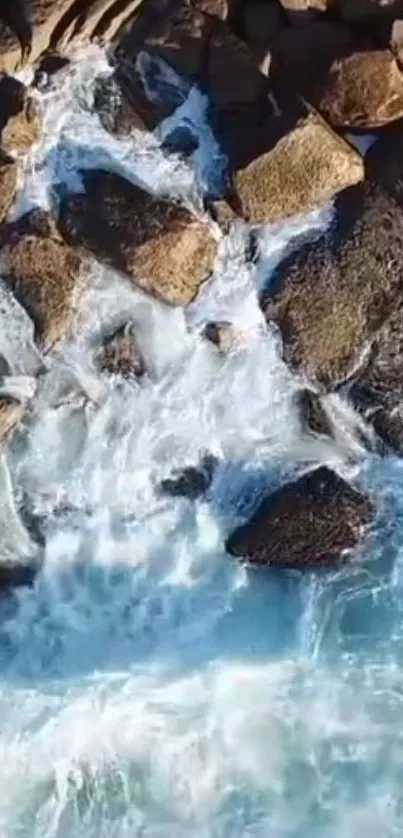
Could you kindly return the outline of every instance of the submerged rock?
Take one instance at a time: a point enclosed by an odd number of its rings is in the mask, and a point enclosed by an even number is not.
[[[158,486],[158,491],[162,494],[173,497],[184,497],[191,500],[195,500],[206,493],[211,484],[218,461],[213,455],[206,455],[202,459],[199,467],[192,466],[183,468],[170,478],[163,479]]]
[[[234,177],[233,188],[238,200],[241,214],[249,221],[255,224],[274,223],[298,213],[306,212],[321,205],[345,188],[361,181],[364,176],[364,163],[359,153],[333,132],[317,114],[310,114],[298,123],[296,127],[278,141],[271,150],[254,160],[244,168],[237,171]]]
[[[209,225],[195,216],[183,206],[154,196],[116,174],[99,170],[82,172],[85,193],[68,195],[61,203],[59,225],[62,234],[69,244],[84,247],[98,258],[128,275],[140,288],[171,304],[186,305],[193,299],[202,283],[211,273],[217,245]]]
[[[99,370],[110,375],[119,375],[127,379],[134,378],[138,378],[144,375],[146,371],[145,363],[138,346],[135,334],[135,325],[131,322],[124,324],[114,331],[104,339],[103,346],[95,354],[94,361]]]
[[[333,437],[333,430],[331,421],[324,408],[320,396],[316,392],[307,388],[296,391],[295,400],[297,409],[303,430],[307,431],[316,435],[321,436]]]
[[[10,209],[16,193],[17,187],[18,169],[16,161],[0,148],[0,224],[4,221]]]
[[[240,345],[240,334],[236,327],[231,322],[225,321],[212,321],[207,323],[202,333],[203,337],[219,349],[222,353],[226,354]]]
[[[29,94],[25,86],[12,76],[0,76],[0,125],[1,147],[8,153],[17,152],[25,152],[38,140],[41,126],[41,119],[38,104]]]
[[[60,340],[67,332],[71,324],[75,301],[83,282],[82,270],[83,258],[59,237],[49,216],[45,212],[35,210],[4,227],[0,237],[1,257],[4,268],[4,277],[18,301],[28,313],[35,325],[35,337],[41,347],[47,350]]]
[[[332,66],[327,82],[327,88],[320,101],[319,108],[333,126],[343,128],[373,130],[396,120],[403,116],[403,76],[392,53],[387,50],[375,50],[354,53],[348,57],[338,59]]]
[[[293,370],[318,386],[329,391],[356,375],[360,367],[365,367],[365,357],[378,333],[402,301],[403,290],[400,267],[403,259],[403,216],[401,208],[392,197],[384,193],[375,184],[366,184],[347,191],[336,200],[336,215],[333,225],[318,240],[308,243],[285,259],[276,269],[269,289],[263,296],[261,302],[267,321],[274,321],[280,328],[283,340],[283,357]]]
[[[287,484],[265,498],[249,522],[235,530],[226,541],[226,549],[232,555],[243,558],[256,565],[268,565],[302,570],[336,566],[346,558],[346,553],[356,547],[362,537],[364,528],[369,526],[373,520],[375,512],[371,500],[353,488],[345,481],[326,467],[321,467],[304,475],[295,482]]]

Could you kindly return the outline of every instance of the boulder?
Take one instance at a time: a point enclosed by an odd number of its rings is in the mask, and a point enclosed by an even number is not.
[[[322,96],[318,105],[320,110],[333,126],[343,128],[373,130],[396,120],[403,116],[403,76],[392,53],[388,50],[373,50],[353,54],[346,58],[339,58],[332,66],[327,81],[326,90]]]
[[[342,18],[347,21],[353,23],[357,23],[374,20],[377,21],[388,18],[392,22],[394,18],[403,17],[403,4],[402,0],[337,0],[337,9]]]
[[[158,486],[158,493],[172,497],[183,497],[191,500],[195,500],[205,494],[210,487],[218,461],[214,456],[208,454],[203,457],[199,466],[189,466],[177,471],[172,477],[161,480]]]
[[[199,287],[211,272],[217,247],[217,243],[208,224],[203,220],[196,217],[183,206],[152,195],[116,174],[99,170],[82,172],[85,192],[69,195],[61,202],[59,228],[66,241],[75,246],[81,246],[101,260],[126,274],[143,290],[171,304],[184,305],[189,303],[197,293]]]
[[[250,222],[256,224],[274,223],[298,213],[305,213],[323,204],[340,191],[362,180],[364,176],[364,164],[359,153],[331,130],[321,118],[312,112],[304,119],[298,122],[294,129],[280,139],[270,151],[261,155],[244,168],[237,171],[234,176],[233,187],[238,199],[241,214]]]
[[[4,221],[10,209],[16,193],[17,188],[18,168],[15,160],[7,154],[0,148],[0,224]]]
[[[210,321],[204,328],[202,334],[204,338],[215,346],[224,354],[228,354],[232,350],[237,348],[240,344],[241,335],[237,329],[231,322],[225,321]]]
[[[2,261],[5,279],[20,304],[25,308],[35,325],[35,337],[41,348],[48,350],[68,332],[74,311],[75,302],[83,283],[82,271],[83,263],[82,257],[62,241],[46,213],[35,210],[2,228],[0,240]]]
[[[357,371],[365,365],[365,360],[380,330],[401,303],[403,292],[400,267],[403,257],[403,213],[396,201],[377,186],[368,182],[345,192],[336,201],[336,214],[332,226],[314,242],[308,242],[298,251],[286,257],[275,270],[269,290],[262,295],[261,304],[267,320],[277,323],[282,333],[284,358],[294,371],[320,388],[332,390],[357,375]]]
[[[38,140],[41,127],[41,119],[38,104],[29,94],[27,88],[20,82],[12,76],[2,75],[0,79],[0,129],[1,145],[4,150],[9,153],[26,151]]]
[[[257,565],[267,565],[298,570],[337,567],[358,544],[365,530],[374,519],[374,507],[370,499],[352,487],[344,480],[326,467],[321,467],[300,477],[297,481],[285,485],[265,498],[249,522],[235,530],[226,541],[226,548],[228,553]]]
[[[113,331],[108,335],[104,339],[102,347],[95,352],[94,360],[95,364],[100,371],[109,375],[121,376],[126,379],[135,379],[141,377],[146,371],[145,364],[137,343],[134,324],[129,321]]]

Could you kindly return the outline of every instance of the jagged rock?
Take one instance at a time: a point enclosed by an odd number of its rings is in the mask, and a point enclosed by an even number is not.
[[[158,491],[162,494],[174,497],[185,497],[191,500],[194,500],[205,494],[210,487],[217,464],[217,459],[211,455],[205,455],[202,459],[199,467],[187,467],[182,469],[174,476],[162,480],[158,486]]]
[[[302,570],[336,566],[346,558],[346,553],[357,546],[363,534],[364,529],[370,525],[374,517],[374,508],[370,499],[353,488],[345,481],[326,467],[321,467],[282,487],[265,498],[249,522],[235,530],[226,541],[226,548],[229,553],[257,565],[268,565]]]
[[[0,441],[4,442],[5,440],[9,441],[16,427],[21,420],[25,410],[24,405],[17,401],[8,397],[0,396]]]
[[[212,321],[207,323],[202,333],[203,337],[218,348],[222,353],[226,354],[238,346],[240,342],[240,335],[236,327],[230,322],[226,321],[214,322]]]
[[[0,13],[0,71],[14,72],[20,65],[29,62],[34,64],[42,53],[52,50],[72,49],[86,45],[93,39],[104,37],[111,38],[115,36],[119,27],[134,13],[142,0],[68,0],[13,0],[13,2],[2,2]]]
[[[396,201],[373,184],[367,183],[342,193],[336,201],[336,215],[334,225],[317,240],[306,244],[298,251],[285,258],[275,271],[271,283],[272,290],[264,294],[261,303],[267,320],[276,322],[282,333],[284,358],[292,369],[317,385],[330,390],[355,376],[378,333],[401,303],[403,292],[400,267],[403,257],[403,216],[401,208]]]
[[[304,430],[317,435],[332,437],[333,433],[332,425],[322,403],[319,395],[314,391],[306,388],[297,391],[295,395],[296,406],[302,426]]]
[[[17,188],[18,169],[15,160],[7,154],[0,148],[0,224],[4,220],[8,213],[14,199]]]
[[[35,210],[2,228],[0,240],[2,261],[4,268],[4,277],[20,304],[25,308],[35,325],[35,336],[41,347],[47,350],[60,340],[68,332],[74,311],[74,304],[83,283],[82,271],[83,259],[59,237],[49,217],[44,212]]]
[[[358,22],[365,22],[366,20],[387,18],[391,20],[403,16],[403,5],[402,0],[337,0],[337,7],[340,14],[345,20],[353,23]]]
[[[351,29],[347,24],[331,20],[314,20],[302,27],[281,27],[271,45],[271,63],[270,80],[274,96],[281,109],[285,111],[297,106],[299,96],[309,101],[318,100],[324,91],[329,70],[336,59],[352,54],[353,46],[353,37]]]
[[[142,289],[172,304],[187,305],[196,294],[200,285],[210,274],[217,248],[217,244],[207,223],[197,218],[182,206],[153,196],[116,174],[99,170],[82,172],[85,193],[69,195],[61,202],[59,227],[66,241],[75,246],[82,246],[99,258],[125,273]]]
[[[334,127],[372,130],[383,126],[403,116],[403,76],[392,53],[387,50],[373,50],[353,54],[346,58],[338,59],[332,66],[327,82],[327,88],[319,103],[319,108]]]
[[[7,153],[27,151],[38,139],[41,126],[41,120],[39,108],[37,102],[30,96],[26,87],[14,77],[3,75],[0,79],[0,132],[2,149]]]
[[[134,378],[138,378],[145,374],[146,370],[145,363],[138,346],[135,334],[135,325],[130,321],[116,329],[104,339],[103,345],[96,353],[94,358],[95,364],[101,372],[107,373],[109,375],[119,375],[126,379]]]
[[[338,136],[315,114],[310,114],[301,121],[269,151],[235,173],[233,186],[240,203],[240,209],[243,216],[252,223],[261,224],[278,221],[299,213],[306,212],[325,203],[338,192],[362,180],[364,175],[364,165],[359,153]]]

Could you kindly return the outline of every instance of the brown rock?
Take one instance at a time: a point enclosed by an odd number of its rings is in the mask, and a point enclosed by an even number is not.
[[[235,326],[231,323],[227,321],[221,321],[219,322],[211,322],[207,323],[202,333],[203,337],[218,348],[223,354],[226,354],[240,345],[240,335]]]
[[[96,352],[94,360],[96,365],[101,371],[110,375],[118,375],[128,379],[141,377],[146,371],[145,364],[139,349],[135,335],[135,327],[132,322],[128,322],[117,329],[104,339],[103,346]]]
[[[337,566],[358,544],[366,527],[370,525],[374,517],[374,508],[371,501],[326,467],[321,467],[284,486],[264,499],[262,503],[249,522],[232,533],[226,543],[226,549],[230,554],[246,559],[253,564],[296,569],[324,568]]]
[[[120,74],[119,77],[115,75],[100,76],[95,80],[94,97],[94,107],[105,130],[118,136],[127,136],[135,129],[143,131],[155,126],[153,117],[154,107],[145,105],[143,112],[144,120],[136,109],[136,103],[135,92],[131,80],[126,84],[124,75]],[[142,95],[139,100],[141,111]]]
[[[338,136],[316,114],[309,114],[304,120],[300,121],[294,129],[278,141],[272,150],[260,156],[246,167],[236,172],[234,179],[234,187],[240,201],[244,217],[256,225],[279,221],[298,213],[306,212],[323,204],[341,190],[362,180],[364,175],[364,168],[361,156]]]
[[[25,152],[37,141],[40,133],[41,123],[39,108],[35,100],[29,95],[26,87],[13,77],[4,75],[0,77],[0,128],[2,148],[7,152]]]
[[[294,371],[325,389],[331,390],[356,375],[379,332],[395,310],[401,306],[403,292],[400,267],[403,257],[403,215],[400,207],[392,198],[369,182],[343,193],[336,201],[336,220],[332,227],[316,241],[308,243],[297,252],[290,255],[278,266],[272,279],[272,292],[263,296],[262,305],[267,320],[277,322],[282,334],[284,359]]]
[[[13,399],[2,396],[0,398],[0,442],[9,441],[16,427],[21,420],[26,408],[19,402]]]
[[[403,205],[403,132],[401,122],[399,122],[382,132],[376,141],[367,152],[365,157],[366,177],[371,180],[375,181],[382,186],[382,188],[390,194]]]
[[[14,199],[17,188],[17,183],[18,171],[16,162],[0,148],[0,223],[3,222],[7,215]]]
[[[375,50],[352,54],[347,58],[339,59],[333,64],[328,79],[327,88],[319,103],[319,108],[334,127],[371,130],[385,125],[403,116],[403,76],[392,53],[387,50]]]
[[[68,332],[74,309],[74,303],[81,285],[82,258],[59,238],[46,214],[39,211],[33,211],[3,228],[1,236],[1,256],[5,271],[5,279],[12,289],[17,299],[26,310],[34,322],[36,339],[45,350],[49,349]]]
[[[195,295],[200,285],[210,274],[217,247],[208,224],[194,216],[182,206],[153,196],[116,174],[97,170],[82,173],[85,190],[85,194],[72,194],[62,201],[59,224],[62,234],[69,243],[76,246],[82,246],[102,260],[128,275],[142,289],[172,304],[187,305]]]
[[[337,0],[338,9],[343,19],[349,22],[362,22],[366,20],[388,18],[392,20],[403,15],[403,5],[402,0]]]
[[[398,19],[393,22],[390,37],[390,47],[392,52],[395,57],[399,67],[401,70],[403,67],[403,19]],[[402,12],[403,10],[403,4],[402,6]]]

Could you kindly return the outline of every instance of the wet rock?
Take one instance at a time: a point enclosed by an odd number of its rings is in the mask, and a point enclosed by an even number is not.
[[[302,427],[306,431],[321,436],[333,437],[333,431],[331,422],[323,406],[320,396],[314,391],[306,388],[297,391],[295,395],[295,401]]]
[[[21,420],[25,412],[25,408],[24,405],[17,401],[8,397],[0,396],[0,442],[9,441],[11,438],[18,424]]]
[[[282,111],[296,106],[300,96],[309,101],[318,101],[324,91],[329,70],[335,60],[351,54],[354,44],[351,28],[342,22],[322,20],[313,21],[302,27],[283,27],[279,30],[271,47],[271,66],[270,79],[274,96]]]
[[[235,173],[233,186],[239,200],[242,214],[246,219],[255,224],[273,223],[298,213],[306,212],[325,203],[338,192],[362,180],[364,175],[364,166],[361,156],[330,129],[321,118],[312,113],[298,123],[295,128],[279,140],[272,149]]]
[[[129,96],[133,91],[129,82],[127,93],[123,75],[119,84],[117,75],[100,76],[96,79],[94,89],[94,107],[105,130],[118,136],[129,136],[134,129],[144,131],[148,128],[155,127],[152,115],[153,107],[144,109],[141,117],[141,103],[138,111],[136,107],[136,98]]]
[[[18,169],[15,160],[7,154],[0,148],[0,224],[5,219],[13,202],[17,188]]]
[[[202,333],[203,337],[218,348],[223,354],[227,354],[240,344],[240,335],[237,329],[231,322],[225,321],[212,321],[207,323]]]
[[[199,467],[187,467],[182,469],[173,476],[162,480],[159,484],[158,491],[162,494],[172,497],[184,497],[190,500],[195,500],[205,494],[210,487],[217,464],[217,459],[211,455],[205,455],[202,460]]]
[[[337,566],[346,559],[346,553],[356,547],[362,537],[364,528],[370,525],[374,517],[374,508],[370,499],[353,488],[345,481],[325,466],[302,476],[297,482],[287,484],[265,498],[249,522],[235,530],[226,541],[226,549],[232,555],[243,558],[256,565],[265,565],[302,570]]]
[[[82,172],[85,192],[68,196],[61,202],[59,226],[63,236],[72,245],[84,247],[98,258],[110,264],[127,275],[143,290],[172,304],[187,305],[196,294],[200,285],[210,274],[217,248],[217,244],[207,223],[197,218],[182,206],[153,196],[116,174],[98,170]]]
[[[41,348],[47,350],[60,340],[67,332],[71,323],[76,299],[83,284],[83,259],[59,237],[50,218],[44,212],[35,210],[3,228],[0,239],[2,262],[4,266],[4,278],[20,304],[25,308],[35,325],[35,336]]]
[[[319,103],[320,110],[334,127],[371,130],[385,125],[403,116],[403,77],[394,57],[388,50],[374,50],[354,54],[346,58],[338,59],[331,68],[327,83],[327,88]]]
[[[271,289],[263,295],[261,302],[267,320],[277,323],[282,333],[284,358],[293,370],[318,386],[330,390],[357,375],[357,371],[365,365],[365,358],[382,327],[401,304],[403,290],[400,267],[403,256],[403,214],[397,202],[374,184],[366,183],[342,193],[336,201],[336,217],[330,229],[314,242],[308,243],[285,259],[277,268],[272,279]]]
[[[129,322],[116,329],[104,339],[102,348],[97,351],[94,358],[95,364],[101,372],[107,373],[109,375],[118,375],[127,379],[138,378],[145,374],[146,370],[145,363],[138,346],[135,334],[135,326],[133,322]]]
[[[0,79],[0,134],[2,147],[6,153],[19,152],[25,152],[38,140],[41,127],[41,120],[39,107],[36,101],[30,96],[26,87],[16,79],[10,76],[2,75]]]
[[[36,66],[33,81],[33,86],[43,90],[47,87],[51,78],[69,65],[70,61],[68,57],[57,53],[47,52],[41,57]]]
[[[398,123],[383,131],[376,141],[367,152],[365,158],[366,175],[368,179],[375,181],[386,191],[403,205],[403,130],[400,120]]]
[[[218,18],[225,21],[229,16],[231,4],[231,0],[191,0],[191,3],[194,8],[200,11]]]
[[[337,0],[338,11],[345,20],[351,22],[364,22],[367,20],[378,20],[384,18],[392,21],[394,18],[403,16],[403,5],[402,0]]]
[[[29,55],[32,45],[32,29],[28,18],[25,0],[15,0],[15,2],[2,2],[0,9],[0,72],[14,72],[18,67]]]
[[[10,593],[14,589],[20,587],[32,587],[38,572],[38,566],[32,563],[14,562],[16,563],[6,563],[0,562],[0,594]]]

